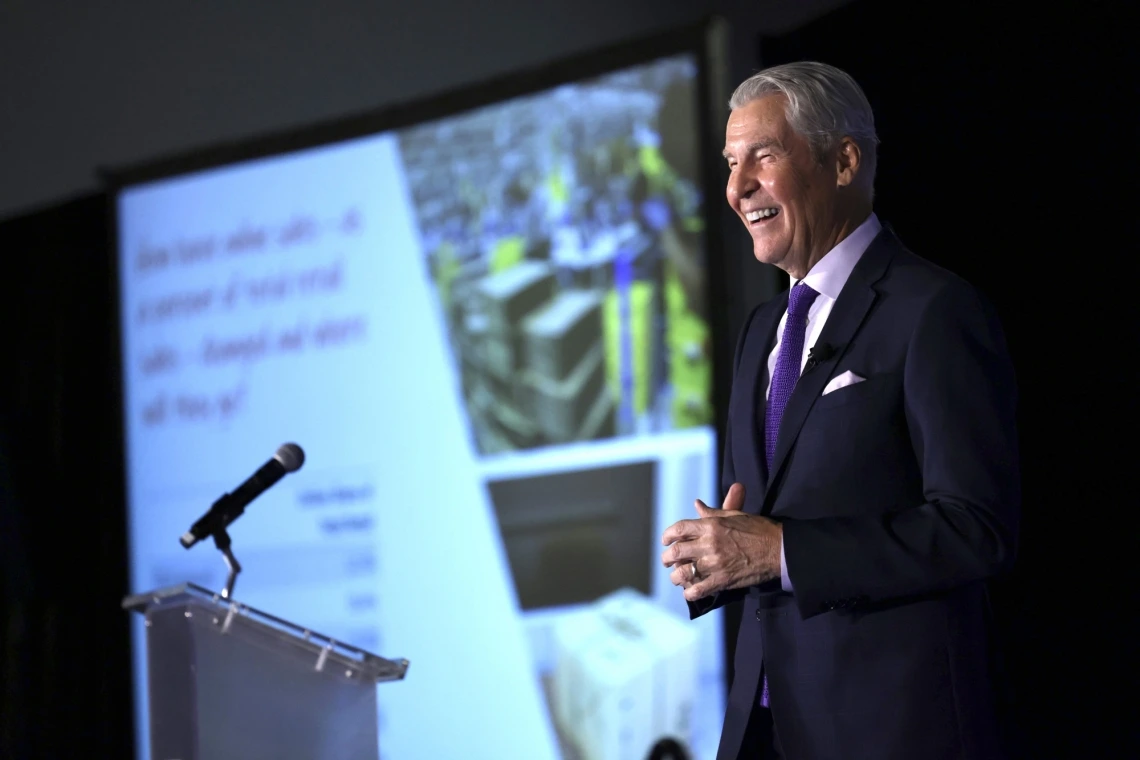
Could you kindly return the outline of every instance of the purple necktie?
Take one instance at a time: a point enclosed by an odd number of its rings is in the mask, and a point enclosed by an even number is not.
[[[787,316],[768,395],[765,417],[765,456],[769,480],[773,477],[772,468],[780,423],[786,405],[800,376],[809,310],[818,293],[802,282],[791,288]],[[766,673],[763,678],[760,706],[769,707],[769,694]]]

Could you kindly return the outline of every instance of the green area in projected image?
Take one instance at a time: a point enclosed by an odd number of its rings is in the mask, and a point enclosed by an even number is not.
[[[430,273],[436,286],[476,445],[483,454],[705,425],[712,423],[710,343],[697,131],[695,63],[682,56],[495,105],[399,132],[399,142]]]

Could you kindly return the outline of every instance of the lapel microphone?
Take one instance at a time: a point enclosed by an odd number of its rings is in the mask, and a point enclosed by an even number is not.
[[[817,366],[833,357],[838,350],[829,344],[824,343],[815,345],[809,349],[809,356],[802,374],[806,374]]]

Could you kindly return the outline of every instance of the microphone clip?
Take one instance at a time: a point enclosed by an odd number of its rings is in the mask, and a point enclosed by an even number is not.
[[[804,368],[803,374],[805,374],[824,362],[829,360],[837,353],[837,349],[829,344],[818,344],[809,348],[809,356]]]

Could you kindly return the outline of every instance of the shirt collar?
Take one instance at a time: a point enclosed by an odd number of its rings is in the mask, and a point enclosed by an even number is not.
[[[883,227],[873,212],[868,218],[817,262],[801,281],[819,293],[833,299],[837,298],[854,268],[866,250]]]

